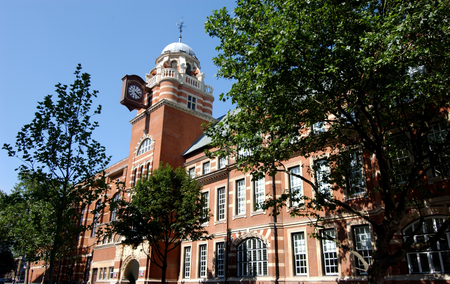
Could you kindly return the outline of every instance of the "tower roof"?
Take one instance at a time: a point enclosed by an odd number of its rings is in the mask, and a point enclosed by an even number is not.
[[[191,56],[196,57],[196,56],[192,48],[185,44],[180,42],[175,42],[166,46],[161,53],[162,54],[166,53],[167,52],[183,52]]]

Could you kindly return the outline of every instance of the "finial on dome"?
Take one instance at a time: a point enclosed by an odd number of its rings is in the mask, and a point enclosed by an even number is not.
[[[179,43],[181,43],[182,35],[181,36],[182,32],[182,28],[185,27],[183,24],[184,23],[182,18],[181,16],[180,24],[176,23],[177,27],[179,24],[179,28],[178,28],[180,32],[179,39]]]

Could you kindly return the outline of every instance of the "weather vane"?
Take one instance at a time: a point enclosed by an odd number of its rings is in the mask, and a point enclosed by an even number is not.
[[[181,33],[182,35],[182,31],[183,27],[186,27],[182,24],[184,24],[183,20],[181,17],[180,24],[176,23],[177,27],[178,26],[180,27],[178,28],[180,32],[179,38],[179,42],[181,42],[182,37]]]

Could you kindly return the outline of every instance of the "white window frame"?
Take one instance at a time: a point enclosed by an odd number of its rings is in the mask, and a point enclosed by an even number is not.
[[[298,195],[295,197],[301,198],[303,195],[303,188],[302,179],[298,177],[291,174],[288,175],[289,187],[289,193],[292,195]],[[291,167],[288,169],[289,173],[293,173],[296,174],[301,175],[301,171],[302,167],[300,165],[296,165],[296,166]],[[291,198],[290,203],[290,207],[297,207],[302,203],[299,201],[293,201]],[[300,194],[296,193],[299,192]],[[297,171],[298,168],[298,173]]]
[[[237,247],[237,273],[238,277],[249,277],[264,276],[268,276],[268,251],[267,246],[263,240],[259,238],[253,237],[243,240]]]
[[[322,159],[317,159],[314,161],[314,165],[316,169],[315,172],[315,177],[316,185],[318,189],[318,191],[324,194],[330,194],[331,196],[331,185],[327,182],[323,182],[324,176],[328,176],[330,172],[330,168],[328,164],[327,158],[320,158]]]
[[[188,169],[188,174],[191,178],[195,178],[195,166]]]
[[[236,207],[236,215],[245,215],[246,211],[246,191],[245,178],[240,179],[236,180],[235,185],[236,201],[235,199]]]
[[[225,168],[227,164],[227,160],[226,157],[219,157],[218,160],[218,169],[220,169]]]
[[[254,197],[253,204],[253,210],[256,211],[262,211],[262,208],[259,207],[264,203],[265,199],[265,178],[263,177],[253,181],[253,199]]]
[[[353,150],[347,153],[350,157],[350,169],[351,171],[350,176],[346,177],[347,181],[347,193],[348,197],[357,197],[363,195],[367,192],[366,180],[363,165],[363,157],[361,152],[357,149],[358,150]],[[355,191],[354,188],[360,189],[357,191]]]
[[[329,276],[335,276],[339,274],[339,269],[336,243],[332,240],[322,239],[321,241],[322,255],[322,263],[323,271],[324,275]],[[321,231],[322,236],[326,235],[332,238],[336,238],[335,232],[335,228],[331,229],[325,229]]]
[[[216,192],[217,192],[217,215],[217,221],[221,221],[226,219],[226,191],[226,187],[225,186],[217,188]]]
[[[216,253],[215,251],[216,257],[216,277],[221,278],[223,278],[225,275],[225,250],[226,250],[225,246],[225,242],[217,242],[216,245]]]
[[[443,253],[449,256],[450,252],[450,229],[448,229],[437,243],[426,250],[407,253],[406,257],[409,271],[410,274],[442,274],[450,272],[450,264],[445,261]],[[435,216],[429,216],[424,218],[424,223],[418,233],[412,237],[415,243],[427,241],[437,232],[447,216]],[[420,224],[420,219],[413,222],[402,230],[404,242],[406,242],[410,234],[414,232]]]
[[[198,258],[199,274],[199,278],[206,278],[207,276],[207,253],[208,255],[207,248],[207,244],[199,244],[198,248]]]
[[[356,251],[361,254],[366,261],[370,264],[371,259],[373,251],[371,230],[369,225],[359,225],[357,226],[353,226],[352,229],[354,241],[354,246]],[[362,262],[358,258],[354,257],[355,259],[355,267],[357,275],[367,275],[367,271],[364,271],[364,266]]]
[[[403,149],[394,154],[396,156],[391,158],[393,168],[396,169],[398,164],[403,163],[403,161],[411,161],[411,156],[408,150],[409,149]],[[406,171],[405,173],[401,173],[397,174],[398,179],[399,183],[407,182],[406,181],[406,175],[408,174]]]
[[[118,207],[115,207],[117,208],[113,208],[115,209],[111,211],[110,221],[115,221],[117,217],[117,213]],[[113,197],[113,201],[116,202],[119,200],[119,193],[116,193]]]
[[[152,140],[149,138],[145,138],[140,145],[137,152],[136,156],[142,155],[143,154],[153,149],[152,144],[153,146]]]
[[[209,191],[203,191],[201,194],[202,199],[205,201],[204,207],[202,209],[202,218],[208,220],[204,222],[207,223],[209,222],[208,216],[209,214]]]
[[[202,166],[202,173],[203,175],[207,174],[211,172],[211,165],[210,161],[203,163]]]
[[[184,279],[188,279],[190,278],[191,268],[192,254],[192,250],[191,246],[185,246],[183,250],[184,254],[183,259],[183,277]]]
[[[428,135],[428,140],[431,142],[442,142],[444,141],[447,134],[447,133],[446,129],[442,129],[440,124],[434,124],[430,126],[431,130],[431,131]],[[446,172],[442,165],[440,166],[433,166],[432,169],[432,176],[435,177],[439,177],[448,176],[450,172]],[[443,153],[439,153],[441,154],[436,155],[436,159],[441,163],[443,158],[447,158],[445,154]],[[430,151],[432,151],[433,150],[431,144],[430,147]]]
[[[97,211],[94,215],[93,223],[92,226],[91,237],[95,237],[100,217],[100,212]],[[101,201],[97,201],[95,207],[95,209],[98,209],[101,205]]]
[[[305,232],[301,231],[303,232],[297,232],[292,234],[293,252],[294,275],[297,276],[306,276],[308,272],[307,252]]]

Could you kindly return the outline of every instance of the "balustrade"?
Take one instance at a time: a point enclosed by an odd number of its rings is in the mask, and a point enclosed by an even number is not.
[[[175,69],[169,68],[166,68],[162,69],[162,74],[159,76],[157,75],[150,78],[147,82],[147,86],[151,88],[155,85],[160,81],[165,79],[172,78],[176,80],[181,83],[184,83],[194,88],[211,95],[213,94],[213,88],[210,86],[205,84],[194,77],[186,75],[187,74],[181,74]]]

